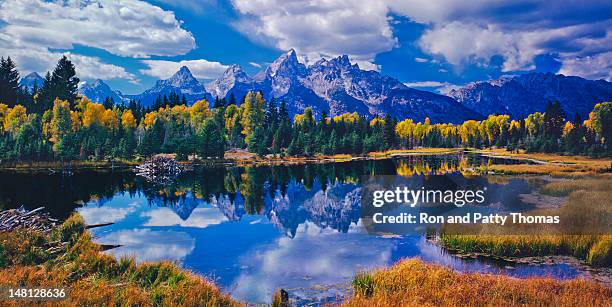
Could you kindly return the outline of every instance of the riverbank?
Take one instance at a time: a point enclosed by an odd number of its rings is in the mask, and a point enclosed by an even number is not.
[[[550,175],[564,177],[571,177],[592,175],[608,173],[612,173],[612,158],[593,158],[582,156],[568,156],[555,154],[541,153],[509,152],[503,149],[485,149],[483,150],[468,150],[468,151],[486,156],[499,158],[514,159],[528,162],[529,163],[507,164],[494,164],[481,167],[480,171],[488,173],[511,175],[521,175],[525,174],[538,175]]]
[[[85,228],[84,220],[76,213],[58,227],[47,233],[25,229],[0,233],[0,287],[64,287],[68,298],[60,301],[62,305],[79,306],[123,305],[136,306],[170,306],[174,305],[197,306],[236,306],[241,305],[228,295],[223,293],[211,282],[187,271],[168,261],[136,264],[132,258],[122,258],[118,260],[101,252],[101,246],[92,242],[90,233]],[[8,300],[3,302],[4,306],[22,306],[24,301]]]
[[[285,165],[315,163],[331,163],[353,161],[387,159],[396,157],[436,155],[446,155],[464,153],[472,153],[495,158],[512,159],[526,162],[513,164],[493,164],[480,166],[473,170],[480,173],[517,175],[530,174],[548,174],[556,176],[580,176],[607,173],[612,173],[612,158],[602,158],[598,159],[581,156],[566,156],[555,154],[515,152],[509,152],[503,149],[475,149],[453,148],[416,148],[414,149],[400,149],[381,152],[371,152],[367,154],[358,156],[346,154],[328,155],[321,155],[310,157],[289,157],[278,155],[269,155],[261,157],[242,149],[232,149],[225,152],[223,159],[192,159],[178,163],[196,166],[201,165]],[[100,170],[98,171],[129,168],[141,164],[145,159],[127,160],[122,159],[110,161],[74,161],[63,164],[57,161],[43,162],[13,162],[0,165],[0,170],[13,171],[27,171],[58,172],[62,170]],[[175,157],[173,154],[159,154],[163,156]]]
[[[560,280],[549,278],[533,278],[519,279],[501,275],[493,275],[474,273],[458,273],[448,268],[438,265],[427,264],[418,259],[408,259],[400,262],[389,268],[359,274],[353,281],[354,294],[342,305],[347,306],[492,306],[524,305],[565,306],[607,306],[612,304],[612,288],[590,281],[580,279],[566,280]]]

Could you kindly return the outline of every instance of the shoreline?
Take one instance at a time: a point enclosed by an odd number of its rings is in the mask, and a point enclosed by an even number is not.
[[[551,175],[557,177],[571,177],[589,175],[608,174],[612,173],[612,158],[593,158],[582,156],[520,152],[520,153],[509,152],[503,149],[443,148],[417,148],[402,150],[392,150],[384,152],[371,152],[365,155],[355,156],[344,154],[329,156],[301,157],[285,157],[275,156],[257,157],[253,154],[242,150],[231,150],[226,152],[224,159],[210,159],[186,161],[178,161],[184,165],[210,167],[237,166],[275,166],[338,163],[356,161],[372,161],[414,156],[472,154],[490,158],[507,159],[517,161],[523,161],[527,163],[507,164],[494,164],[477,166],[468,170],[485,175]],[[118,170],[127,170],[140,164],[144,161],[134,160],[119,160],[114,162],[104,161],[74,161],[70,163],[65,163],[63,170],[60,162],[40,162],[4,165],[0,165],[0,172],[58,173],[89,170],[102,172]]]

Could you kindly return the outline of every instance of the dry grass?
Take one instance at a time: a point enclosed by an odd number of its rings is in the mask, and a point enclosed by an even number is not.
[[[464,150],[461,148],[417,148],[413,149],[402,149],[390,150],[382,152],[369,152],[367,156],[380,158],[381,157],[388,157],[394,155],[405,155],[428,154],[445,154],[456,153]]]
[[[612,172],[612,159],[609,158],[595,159],[583,156],[564,156],[556,154],[540,153],[514,153],[506,151],[503,149],[492,149],[488,150],[478,150],[474,152],[496,157],[507,157],[525,160],[537,160],[545,163],[533,165],[527,164],[503,165],[490,165],[485,170],[497,173],[510,174],[548,174],[558,176],[580,176],[607,173]]]
[[[514,224],[502,226],[498,225],[476,225],[473,230],[460,229],[453,225],[445,226],[445,232],[441,236],[441,243],[447,248],[463,253],[477,253],[495,256],[508,257],[542,256],[547,255],[572,255],[585,260],[591,265],[598,266],[612,267],[612,237],[609,233],[612,219],[612,180],[606,176],[557,181],[546,184],[540,189],[544,193],[563,196],[569,194],[568,201],[559,208],[534,210],[525,214],[534,215],[559,215],[560,224]]]
[[[0,286],[61,287],[67,288],[68,299],[54,302],[57,305],[114,306],[233,306],[238,304],[209,281],[183,270],[171,262],[163,262],[136,264],[133,259],[125,258],[118,260],[101,252],[99,246],[91,241],[90,234],[84,230],[84,224],[80,216],[74,215],[56,231],[48,235],[28,231],[0,233],[1,248],[0,253]],[[62,253],[53,255],[45,252],[46,245],[61,238],[65,238],[69,242]],[[5,301],[2,305],[15,306],[22,305],[17,301]]]
[[[571,180],[564,180],[552,182],[546,184],[540,188],[540,192],[544,194],[556,196],[566,196],[571,194],[572,192],[581,190],[588,191],[612,191],[612,177],[599,177],[597,178],[582,178]]]
[[[541,305],[550,306],[607,306],[612,305],[612,289],[594,282],[583,280],[574,280],[562,281],[549,278],[536,278],[518,279],[501,275],[489,275],[474,273],[459,273],[439,265],[427,264],[418,259],[410,259],[401,261],[392,267],[369,273],[362,273],[354,280],[354,295],[343,304],[347,306],[495,306]]]

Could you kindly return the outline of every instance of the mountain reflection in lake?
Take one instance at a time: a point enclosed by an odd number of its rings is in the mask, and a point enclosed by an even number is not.
[[[109,226],[92,229],[98,243],[123,245],[108,252],[117,255],[133,255],[138,261],[173,260],[190,269],[213,279],[236,298],[253,303],[269,303],[273,291],[278,288],[288,289],[292,296],[301,298],[301,302],[329,300],[343,294],[356,272],[390,264],[404,257],[418,256],[427,261],[439,263],[464,271],[500,272],[516,276],[547,275],[568,278],[584,274],[571,266],[562,264],[541,266],[520,265],[510,269],[498,264],[472,260],[463,260],[446,253],[420,236],[377,237],[367,234],[360,223],[360,185],[365,175],[399,175],[409,177],[430,189],[487,188],[487,204],[499,206],[500,210],[522,210],[530,207],[521,202],[518,195],[531,192],[532,188],[525,180],[508,178],[491,178],[463,175],[460,170],[489,163],[491,158],[471,155],[446,155],[442,156],[415,156],[385,160],[282,166],[202,168],[181,177],[174,183],[162,186],[148,183],[129,172],[83,172],[64,178],[59,175],[25,174],[0,174],[0,206],[10,208],[22,205],[29,207],[47,206],[56,217],[64,217],[74,210],[80,211],[88,224],[115,223]]]

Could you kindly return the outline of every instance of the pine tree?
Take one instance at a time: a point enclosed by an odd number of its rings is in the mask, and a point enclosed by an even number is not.
[[[6,60],[2,57],[0,57],[0,103],[7,104],[10,108],[18,103],[19,91],[19,74],[16,69],[15,64],[9,56]]]
[[[50,89],[52,94],[50,98],[53,99],[58,98],[69,102],[71,107],[74,107],[77,99],[79,78],[76,75],[75,68],[72,62],[64,55],[59,61],[52,74],[50,79],[51,83]]]
[[[213,157],[222,158],[224,153],[225,148],[224,147],[225,141],[221,132],[215,121],[212,119],[206,119],[198,133],[198,144],[196,152],[200,157]]]
[[[231,93],[230,93],[228,105],[235,105],[237,104],[235,96],[233,92]]]

